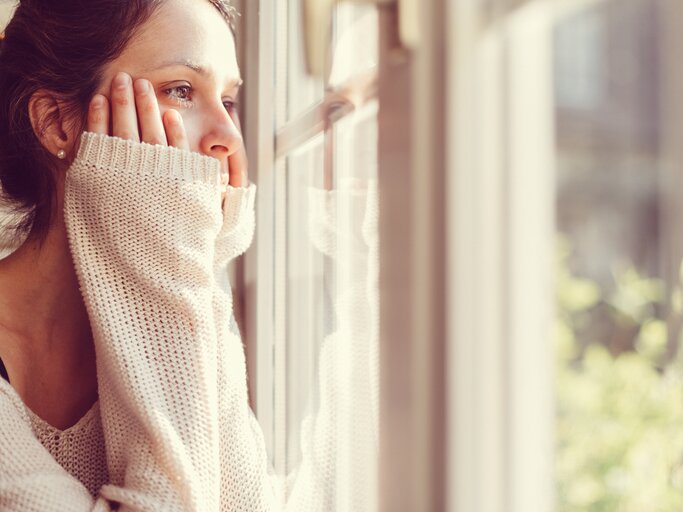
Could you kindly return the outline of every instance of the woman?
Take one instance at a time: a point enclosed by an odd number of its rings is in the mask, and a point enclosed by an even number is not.
[[[0,53],[0,177],[5,199],[23,216],[13,228],[18,237],[28,235],[20,247],[0,263],[0,353],[7,379],[0,379],[0,510],[78,510],[273,510],[278,500],[270,486],[262,438],[247,403],[244,355],[239,337],[225,327],[232,312],[231,296],[217,284],[227,262],[245,250],[252,236],[254,188],[246,183],[246,161],[234,105],[241,82],[230,25],[232,10],[221,0],[23,0],[6,30]]]

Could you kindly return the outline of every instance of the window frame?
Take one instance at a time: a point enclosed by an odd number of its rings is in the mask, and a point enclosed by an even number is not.
[[[435,0],[420,5],[420,43],[412,52],[401,47],[397,4],[380,6],[379,140],[380,242],[380,511],[406,510],[552,510],[553,407],[550,340],[554,230],[552,174],[541,173],[550,160],[545,153],[531,159],[538,184],[530,190],[511,184],[524,183],[529,169],[523,165],[531,150],[514,137],[520,123],[532,122],[534,133],[552,132],[542,111],[519,117],[520,109],[544,88],[524,91],[522,54],[539,43],[514,29],[516,16],[526,8],[521,2],[454,2]],[[243,262],[240,293],[246,297],[245,337],[252,400],[270,451],[279,442],[273,411],[278,384],[272,375],[258,369],[274,366],[271,341],[275,335],[273,284],[276,277],[273,246],[275,173],[273,163],[290,148],[321,129],[322,106],[318,105],[275,132],[274,81],[276,61],[273,0],[245,1],[244,16],[245,133],[252,178],[259,185],[256,241]],[[487,72],[500,73],[506,87],[484,92],[498,103],[502,132],[496,134],[502,153],[488,162],[489,180],[472,178],[486,165],[486,144],[471,138],[470,122],[482,113],[482,97],[476,92]],[[477,45],[478,29],[508,20],[503,39],[491,41],[489,61]],[[493,275],[484,255],[493,247],[498,249]],[[520,278],[536,272],[532,290],[523,287]],[[485,209],[493,194],[498,200],[494,215]],[[538,250],[534,258],[525,257],[525,243]],[[550,3],[540,0],[532,8],[549,8]],[[528,298],[533,306],[526,313],[521,306]],[[517,357],[518,348],[532,358]],[[537,424],[533,430],[525,431],[531,420]],[[534,317],[532,308],[546,313]],[[258,322],[259,318],[272,318],[274,322]],[[498,298],[492,311],[491,295]],[[489,382],[481,376],[496,376]]]
[[[423,7],[423,24],[432,23],[436,30],[422,32],[429,35],[422,51],[411,53],[400,45],[398,7],[394,4],[380,6],[380,78],[376,86],[380,104],[379,119],[380,261],[380,510],[446,510],[446,473],[445,370],[446,336],[445,238],[446,116],[439,102],[445,98],[446,80],[429,80],[446,61],[443,47],[445,0],[434,0]],[[244,120],[251,179],[260,185],[257,201],[258,227],[253,247],[247,254],[237,280],[237,293],[246,296],[244,329],[252,404],[262,426],[270,454],[276,447],[278,434],[273,411],[277,384],[272,374],[258,370],[274,366],[271,342],[277,323],[259,322],[258,318],[272,318],[274,270],[274,192],[276,184],[273,163],[290,148],[321,130],[329,106],[318,104],[274,133],[275,75],[274,7],[272,0],[255,0],[244,3],[243,22],[245,26],[243,72],[245,79]],[[393,228],[398,224],[409,227],[403,234]],[[344,116],[343,107],[333,115]]]
[[[331,180],[333,143],[332,133],[335,123],[353,111],[344,100],[346,90],[360,92],[360,96],[354,96],[354,103],[360,107],[376,95],[377,83],[362,75],[326,91],[324,98],[288,120],[281,106],[287,99],[286,88],[275,88],[275,80],[289,79],[277,61],[286,55],[284,45],[277,45],[276,16],[288,9],[272,0],[244,1],[241,19],[242,70],[246,84],[242,103],[244,133],[250,165],[250,179],[259,185],[256,205],[258,218],[255,239],[252,247],[238,265],[233,280],[236,294],[245,299],[240,321],[243,326],[243,337],[246,350],[251,404],[263,429],[268,453],[276,462],[276,472],[285,470],[287,433],[277,425],[277,417],[282,418],[285,412],[274,409],[285,402],[278,394],[286,391],[285,359],[282,355],[286,337],[285,311],[278,310],[276,294],[285,290],[286,268],[279,268],[276,257],[282,225],[286,220],[277,214],[276,201],[283,201],[284,165],[287,155],[320,134],[325,134],[326,166],[324,180],[326,184]],[[261,318],[270,318],[272,322],[261,322]],[[267,368],[276,368],[271,373]]]

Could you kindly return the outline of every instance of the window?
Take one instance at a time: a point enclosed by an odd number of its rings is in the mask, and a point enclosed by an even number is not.
[[[680,35],[676,24],[681,14],[680,2],[648,0],[493,1],[450,3],[448,57],[452,100],[449,107],[448,272],[449,341],[448,346],[448,502],[452,511],[569,511],[680,510],[683,500],[681,489],[681,386],[680,369],[681,267],[680,204],[681,180]]]
[[[310,429],[315,419],[334,412],[336,429],[327,439],[329,449],[317,452],[317,469],[328,500],[319,510],[436,510],[445,503],[445,286],[445,198],[446,150],[444,124],[446,103],[445,55],[441,49],[446,32],[445,2],[378,2],[379,6],[334,1],[330,37],[332,43],[324,82],[303,74],[302,41],[309,41],[313,56],[325,55],[325,18],[306,17],[309,26],[301,26],[302,8],[325,10],[326,1],[244,2],[245,83],[245,123],[251,170],[259,186],[257,236],[241,273],[245,304],[252,399],[265,432],[272,460],[279,474],[292,476],[288,492],[296,501],[297,481],[305,483],[306,445],[316,441]]]
[[[681,92],[679,3],[667,0],[493,0],[422,2],[411,14],[408,0],[372,8],[357,6],[335,10],[334,44],[362,29],[366,9],[378,17],[377,82],[363,73],[372,45],[364,46],[357,79],[318,82],[302,73],[300,3],[294,1],[247,6],[247,23],[257,35],[250,45],[259,99],[247,103],[248,118],[256,121],[247,135],[261,190],[257,247],[245,265],[249,338],[257,410],[267,432],[273,461],[281,474],[295,474],[303,459],[307,416],[322,403],[319,370],[324,341],[344,326],[333,313],[345,271],[305,243],[306,230],[324,216],[301,218],[316,198],[305,189],[340,192],[346,183],[364,184],[376,177],[379,208],[378,336],[380,377],[378,439],[380,454],[377,504],[380,510],[526,511],[531,510],[677,510],[681,507],[680,368],[681,296],[680,175]],[[364,210],[349,203],[334,208],[336,221],[347,228],[348,245]],[[359,91],[356,109],[324,107],[340,91]],[[408,22],[416,26],[417,40],[405,37]],[[351,35],[352,47],[369,39]],[[334,59],[357,54],[338,50]]]
[[[377,161],[378,112],[377,89],[379,19],[375,5],[339,4],[331,12],[330,53],[324,80],[307,72],[306,46],[312,25],[329,22],[304,16],[305,1],[260,2],[260,16],[254,21],[252,8],[246,5],[246,51],[258,53],[246,58],[246,83],[260,83],[259,98],[247,95],[245,118],[256,130],[246,134],[259,188],[257,207],[258,224],[256,244],[245,263],[246,338],[249,349],[252,396],[276,473],[286,478],[289,503],[321,510],[377,510],[378,394],[378,234]],[[250,136],[255,136],[270,148],[255,147]]]

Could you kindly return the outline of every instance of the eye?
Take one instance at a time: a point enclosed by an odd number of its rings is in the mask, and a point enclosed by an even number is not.
[[[192,87],[189,85],[185,84],[183,85],[179,85],[162,89],[162,91],[165,95],[183,105],[191,104],[191,99]]]
[[[229,112],[233,111],[237,106],[237,102],[232,100],[225,100],[224,99],[223,104],[226,110]]]

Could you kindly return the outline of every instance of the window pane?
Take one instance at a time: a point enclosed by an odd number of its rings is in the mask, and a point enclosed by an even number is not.
[[[308,144],[294,152],[287,160],[287,278],[287,327],[286,364],[287,380],[286,465],[287,473],[297,468],[301,461],[301,424],[304,418],[316,414],[319,402],[317,380],[317,359],[322,341],[332,330],[331,319],[325,316],[330,307],[324,307],[329,301],[329,291],[325,281],[325,267],[329,266],[324,254],[315,247],[311,238],[315,204],[312,194],[322,189],[324,136],[320,134]]]
[[[378,22],[377,9],[370,5],[356,5],[343,3],[338,5],[335,18],[335,34],[334,57],[328,82],[328,87],[340,86],[355,77],[363,75],[377,67],[378,53]]]
[[[377,417],[377,258],[376,133],[376,103],[371,104],[343,119],[327,137],[320,135],[287,158],[286,247],[286,329],[286,369],[285,393],[276,393],[285,403],[275,408],[286,412],[280,423],[286,432],[285,460],[275,464],[288,478],[290,500],[298,504],[315,498],[325,504],[321,510],[374,510]],[[334,162],[334,175],[330,177],[329,162]]]
[[[323,101],[326,92],[345,83],[351,78],[363,75],[376,68],[378,51],[377,42],[377,9],[371,6],[346,4],[342,3],[335,8],[331,35],[333,39],[331,47],[333,58],[327,83],[307,75],[306,70],[304,43],[305,34],[300,1],[282,2],[278,7],[277,40],[279,59],[276,65],[276,92],[280,98],[281,108],[286,113],[278,115],[277,129],[287,122],[297,118],[311,108]],[[286,95],[278,85],[287,83]]]
[[[377,101],[373,99],[378,35],[376,9],[363,6],[341,6],[335,9],[332,34],[335,41],[330,79],[323,98],[318,84],[304,73],[298,1],[290,1],[287,8],[289,35],[286,39],[287,85],[284,119],[291,120],[318,102],[325,121],[317,125],[320,131],[308,141],[294,130],[312,130],[304,124],[290,123],[285,128],[292,148],[276,166],[283,174],[275,177],[276,273],[275,284],[276,322],[285,334],[274,346],[275,445],[273,452],[274,467],[287,481],[288,506],[295,510],[347,511],[359,512],[376,510],[378,373],[377,234]]]
[[[321,101],[324,95],[325,86],[321,80],[309,76],[306,72],[306,66],[304,44],[304,27],[301,6],[302,2],[289,0],[281,3],[280,11],[285,11],[287,16],[286,24],[280,28],[287,33],[285,40],[280,39],[284,53],[277,65],[279,69],[285,69],[287,74],[286,81],[281,78],[276,81],[276,87],[280,84],[287,83],[286,118],[282,121],[294,119]]]

